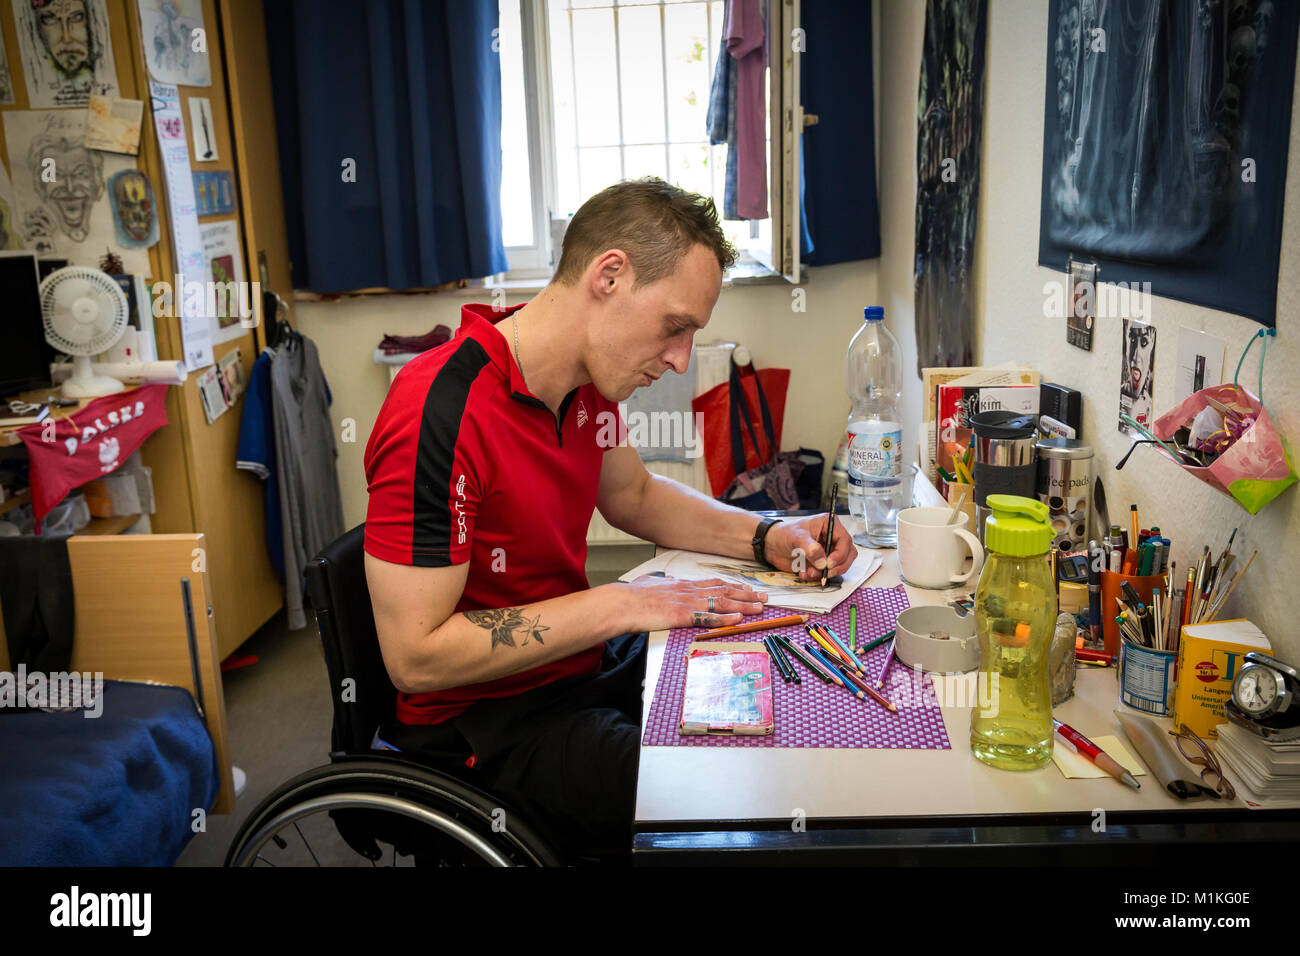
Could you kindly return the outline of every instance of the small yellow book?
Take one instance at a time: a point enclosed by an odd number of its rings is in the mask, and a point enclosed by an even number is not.
[[[1244,661],[1244,655],[1252,651],[1272,652],[1271,644],[1261,630],[1247,619],[1235,619],[1182,627],[1177,662],[1177,674],[1173,718],[1174,728],[1185,722],[1201,739],[1217,739],[1216,726],[1225,722],[1224,705],[1230,697],[1233,680]]]

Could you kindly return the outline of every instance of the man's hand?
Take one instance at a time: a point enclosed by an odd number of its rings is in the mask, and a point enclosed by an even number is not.
[[[618,586],[628,590],[628,631],[651,631],[684,627],[721,627],[739,624],[745,616],[760,614],[764,609],[768,595],[745,586],[729,584],[718,578],[698,581],[691,581],[649,574]]]
[[[780,570],[794,572],[803,580],[820,580],[827,562],[823,543],[825,539],[827,515],[822,514],[796,519],[784,520],[770,528],[765,541],[765,558]],[[858,552],[851,535],[838,519],[835,524],[828,576],[845,573],[856,559]]]

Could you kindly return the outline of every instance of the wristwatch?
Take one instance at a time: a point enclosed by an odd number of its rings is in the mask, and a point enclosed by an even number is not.
[[[1233,680],[1230,700],[1225,703],[1225,714],[1232,722],[1268,739],[1279,741],[1292,740],[1300,736],[1300,707],[1296,703],[1297,694],[1300,690],[1300,676],[1294,668],[1275,658],[1260,652],[1251,652],[1245,655],[1245,661]]]
[[[765,541],[768,533],[772,527],[781,520],[777,518],[767,518],[760,521],[751,543],[756,561],[767,567],[776,567],[765,557]]]

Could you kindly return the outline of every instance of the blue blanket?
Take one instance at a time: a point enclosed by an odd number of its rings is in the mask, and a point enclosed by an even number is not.
[[[81,711],[54,713],[35,711],[0,715],[0,866],[114,866],[171,865],[191,838],[194,809],[209,810],[219,787],[216,752],[189,692],[181,688],[105,680],[102,715],[88,720]]]

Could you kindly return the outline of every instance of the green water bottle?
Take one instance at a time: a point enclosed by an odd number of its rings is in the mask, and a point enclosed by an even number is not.
[[[985,545],[989,552],[979,579],[975,600],[976,624],[980,647],[980,669],[976,705],[972,715],[971,744],[974,756],[991,765],[1006,770],[1031,770],[1042,766],[1051,760],[1053,732],[1048,655],[1058,609],[1048,553],[1053,537],[1047,506],[1039,501],[1015,495],[992,494],[986,500],[991,513],[985,524]]]

